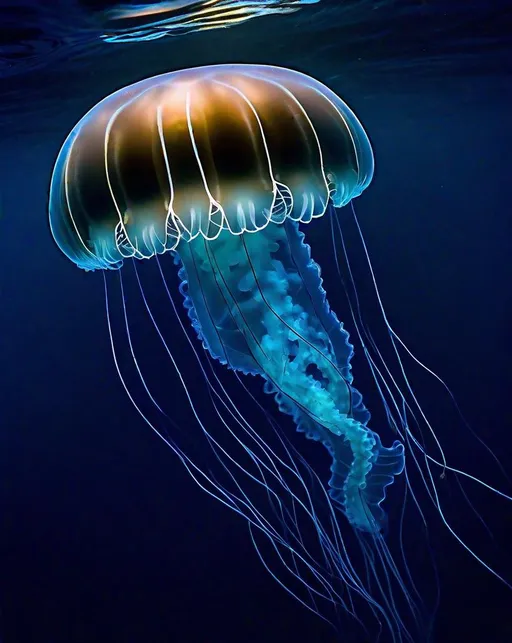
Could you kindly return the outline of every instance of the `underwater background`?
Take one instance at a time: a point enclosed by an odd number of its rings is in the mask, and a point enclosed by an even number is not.
[[[287,595],[264,570],[251,544],[244,521],[215,502],[195,486],[180,463],[132,410],[115,372],[106,325],[101,274],[80,272],[58,252],[49,231],[47,209],[50,177],[58,151],[71,128],[95,102],[120,87],[158,73],[205,64],[233,62],[274,64],[300,70],[327,84],[352,107],[371,138],[376,160],[375,180],[355,203],[390,321],[412,351],[447,382],[471,425],[511,474],[512,234],[510,197],[512,154],[512,11],[508,2],[322,0],[290,14],[262,16],[235,27],[123,45],[72,37],[77,3],[55,2],[52,20],[38,5],[0,1],[0,642],[5,643],[233,643],[238,642],[357,643],[369,640],[362,630],[346,625],[341,636]],[[442,526],[433,511],[429,536],[440,580],[441,593],[432,642],[507,643],[512,640],[512,592],[468,555]],[[511,487],[493,460],[469,434],[439,383],[419,372],[415,381],[450,458],[509,494]],[[505,577],[511,579],[512,514],[508,503],[470,485],[471,500],[493,533],[491,540],[476,515],[459,510],[455,494],[451,505],[448,473],[446,501],[455,524],[465,528],[470,540]],[[347,306],[321,250],[330,233],[326,217],[308,228],[307,239],[320,263],[330,302],[341,319],[348,317]],[[426,544],[411,516],[403,550],[421,579]],[[189,411],[174,383],[169,385],[169,401],[175,421],[194,431]],[[371,389],[370,377],[356,353],[353,368],[359,390]],[[304,444],[316,469],[327,471],[328,460],[317,444]],[[391,491],[387,503],[391,521],[400,513]],[[283,424],[293,435],[295,427],[285,419]],[[66,25],[55,26],[68,13]]]

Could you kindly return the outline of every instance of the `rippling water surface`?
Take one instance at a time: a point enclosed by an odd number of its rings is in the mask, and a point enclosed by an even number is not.
[[[149,75],[204,63],[251,62],[276,64],[300,69],[336,86],[338,77],[368,78],[367,92],[386,82],[394,83],[393,74],[408,78],[402,89],[426,76],[439,78],[439,82],[449,83],[449,77],[486,75],[510,71],[510,35],[512,27],[512,12],[507,0],[488,2],[444,2],[440,0],[326,0],[302,4],[295,13],[259,17],[231,28],[166,37],[157,41],[138,43],[110,43],[101,41],[101,16],[114,5],[108,1],[57,0],[51,4],[20,1],[2,10],[0,37],[1,127],[30,129],[33,117],[41,128],[53,127],[56,113],[64,117],[75,108],[77,115],[104,95],[121,86]],[[26,123],[18,117],[26,114]]]

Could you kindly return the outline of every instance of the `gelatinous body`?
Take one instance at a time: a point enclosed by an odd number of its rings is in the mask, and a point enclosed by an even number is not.
[[[365,531],[378,531],[384,523],[385,515],[381,507],[386,488],[404,468],[403,447],[398,441],[389,449],[383,448],[378,435],[366,428],[370,415],[362,403],[361,395],[353,388],[350,367],[352,348],[348,341],[348,334],[329,307],[321,284],[319,268],[312,260],[296,222],[289,220],[280,225],[271,224],[256,234],[234,235],[224,229],[214,241],[199,236],[190,241],[180,241],[177,251],[183,264],[181,275],[186,285],[186,305],[197,332],[212,355],[234,369],[264,376],[267,392],[274,393],[281,410],[293,416],[297,425],[309,438],[322,441],[333,457],[332,476],[329,483],[331,496],[341,504],[352,524]]]
[[[280,406],[309,437],[322,441],[333,456],[331,491],[353,525],[365,531],[378,532],[385,518],[381,506],[386,487],[404,467],[403,446],[397,442],[389,449],[383,448],[378,436],[366,426],[370,417],[352,384],[349,336],[327,304],[316,264],[311,259],[297,226],[324,214],[330,201],[336,207],[345,205],[368,185],[373,171],[373,157],[368,139],[353,113],[331,90],[305,75],[275,67],[230,65],[187,70],[146,80],[113,94],[89,112],[75,128],[61,150],[51,184],[50,221],[57,244],[82,269],[118,268],[126,257],[146,258],[169,251],[177,253],[183,264],[181,275],[187,286],[186,306],[209,353],[237,370],[260,374],[267,382],[267,390],[275,393]]]
[[[402,544],[403,512],[397,528],[402,564],[398,564],[384,534],[386,489],[405,468],[404,445],[388,436],[398,436],[412,456],[410,460],[443,524],[469,554],[504,583],[508,582],[472,550],[450,524],[441,505],[439,483],[447,473],[478,484],[510,501],[511,496],[448,464],[440,442],[411,385],[401,357],[401,351],[444,385],[443,381],[414,356],[387,321],[365,242],[352,203],[350,208],[364,255],[393,366],[384,356],[365,319],[337,210],[364,192],[373,176],[373,155],[368,138],[357,118],[341,99],[321,83],[300,73],[267,65],[219,65],[164,74],[121,89],[99,103],[82,118],[65,141],[56,162],[50,188],[50,227],[58,247],[75,265],[86,270],[118,271],[112,280],[104,274],[107,318],[115,366],[131,401],[146,423],[164,439],[200,486],[246,519],[255,548],[272,575],[300,602],[319,614],[317,599],[342,608],[367,626],[354,605],[360,597],[379,622],[378,640],[386,627],[392,643],[431,641],[431,624],[424,622],[413,594],[423,600],[413,581]],[[159,418],[172,423],[172,416],[156,398],[146,380],[132,340],[122,265],[129,258],[141,305],[171,363],[184,397],[211,449],[212,460],[202,466],[149,418],[124,377],[112,323],[109,283],[119,281],[123,324],[119,333],[128,339],[126,351],[145,399]],[[341,269],[335,241],[333,257],[347,297],[350,317],[383,405],[388,438],[370,429],[370,415],[353,383],[349,334],[329,305],[318,268],[303,235],[309,223],[328,213],[333,241],[337,231],[346,272]],[[152,259],[164,288],[163,300],[172,306],[173,321],[183,330],[215,413],[205,420],[195,406],[196,380],[187,385],[188,358],[183,372],[173,353],[173,347],[152,311],[135,260]],[[242,374],[258,375],[282,412],[292,417],[298,430],[326,447],[332,459],[331,474],[321,479],[243,382]],[[271,444],[252,424],[218,374],[219,362],[232,369],[230,383],[238,381],[267,423],[276,442]],[[200,351],[178,311],[160,256],[169,254],[179,267],[180,289],[189,320],[206,351]],[[282,568],[303,591],[302,599],[268,568],[254,534],[262,534]],[[362,574],[354,568],[335,509],[340,509],[352,525],[364,559]],[[429,521],[413,488],[409,469],[404,479],[422,525]],[[475,511],[461,485],[462,500]],[[429,438],[435,446],[434,456],[426,449]],[[172,389],[171,405],[182,398]],[[211,469],[220,464],[220,476]]]
[[[243,65],[219,65],[170,73],[136,83],[105,98],[78,123],[62,147],[53,175],[50,218],[55,239],[65,254],[83,269],[115,267],[126,256],[146,258],[175,248],[182,237],[188,241],[198,235],[213,240],[224,228],[235,234],[260,230],[270,221],[280,223],[289,218],[305,223],[324,214],[330,201],[339,208],[361,193],[372,179],[373,157],[366,134],[350,109],[324,85],[303,74],[269,66]]]

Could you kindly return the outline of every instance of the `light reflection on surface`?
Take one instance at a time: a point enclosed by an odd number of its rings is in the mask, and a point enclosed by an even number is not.
[[[148,5],[121,6],[105,12],[105,33],[100,37],[108,43],[153,40],[169,35],[176,35],[196,31],[228,27],[259,16],[278,13],[288,13],[298,10],[301,5],[316,3],[320,0],[172,0]]]

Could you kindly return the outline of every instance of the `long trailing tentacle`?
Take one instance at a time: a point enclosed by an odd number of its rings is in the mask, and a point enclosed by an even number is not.
[[[323,573],[316,560],[312,559],[299,535],[290,540],[283,536],[251,502],[247,495],[237,482],[237,493],[233,493],[218,483],[213,474],[201,470],[172,439],[162,433],[142,410],[129,390],[118,363],[109,311],[107,286],[105,280],[105,288],[108,324],[114,360],[122,383],[135,407],[146,423],[173,449],[192,476],[204,490],[244,517],[254,529],[264,534],[272,541],[274,549],[282,547],[291,553],[295,565],[290,568],[279,553],[279,558],[287,570],[298,580],[305,585],[310,595],[318,595],[331,602],[335,602],[357,619],[351,598],[348,604],[333,586],[333,577],[337,584],[341,579],[348,589],[364,597],[376,615],[385,622],[393,635],[393,641],[402,641],[396,633],[396,623],[389,619],[382,607],[367,593],[349,561],[344,560],[348,556],[345,548],[339,549],[339,534],[332,539],[318,521],[312,501],[309,510],[301,500],[294,497],[294,501],[304,508],[313,521],[320,537],[322,547],[331,563]],[[157,409],[163,411],[152,395],[143,375],[133,350],[125,303],[123,299],[125,327],[133,360],[138,374],[146,393]],[[311,576],[317,580],[327,593],[323,594],[316,589],[301,575],[296,566],[297,561],[306,566]],[[192,399],[173,356],[169,354],[195,415],[196,414]],[[200,417],[195,416],[217,456],[219,451],[215,449],[215,442],[202,423]],[[263,448],[262,452],[277,467],[275,459]],[[287,521],[288,534],[290,525],[298,530],[296,521]],[[287,586],[288,591],[304,605],[303,600]],[[275,573],[271,572],[280,585],[284,583]],[[318,608],[314,605],[305,605],[317,613]],[[285,523],[285,515],[280,512],[281,521]],[[275,495],[274,491],[268,487],[268,493]],[[141,291],[145,305],[148,302]],[[267,481],[263,476],[262,480],[265,485]],[[302,484],[306,487],[301,477]]]
[[[349,281],[355,301],[355,306],[351,305],[351,295],[345,282],[344,285],[351,308],[354,324],[366,358],[383,402],[388,419],[403,440],[425,486],[426,490],[442,521],[452,535],[473,558],[511,589],[511,583],[507,580],[474,551],[454,529],[443,511],[435,479],[431,466],[433,465],[475,482],[506,500],[512,500],[512,496],[502,491],[473,475],[449,464],[445,456],[440,440],[423,409],[411,383],[400,353],[401,348],[419,366],[437,380],[448,393],[465,425],[470,428],[459,407],[451,391],[443,379],[416,357],[392,327],[387,316],[382,300],[368,249],[352,202],[350,208],[361,244],[382,319],[385,326],[403,383],[403,391],[396,377],[392,374],[391,367],[383,356],[364,320],[357,289],[341,227],[335,212],[331,214],[340,238],[347,268]],[[421,428],[422,424],[433,438],[440,455],[439,459],[427,451]],[[483,441],[471,431],[484,446],[504,471],[497,457]],[[412,418],[420,433],[420,439],[415,435],[407,418]],[[336,250],[335,255],[338,272],[341,276]],[[474,508],[468,500],[469,507],[483,520]],[[421,467],[417,453],[425,464],[425,468]]]

